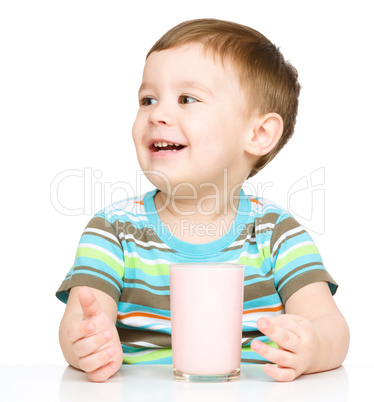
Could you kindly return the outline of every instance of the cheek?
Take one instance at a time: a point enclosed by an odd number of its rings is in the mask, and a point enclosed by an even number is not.
[[[132,137],[135,144],[136,145],[140,142],[142,137],[142,133],[144,125],[142,121],[143,120],[141,114],[140,116],[139,112],[133,124],[132,129]]]
[[[228,126],[221,120],[216,118],[215,120],[210,119],[210,121],[204,121],[204,124],[196,124],[192,129],[193,134],[195,141],[199,146],[199,149],[205,151],[212,153],[222,153],[227,147],[232,148],[230,146],[233,141],[230,141],[230,138],[233,138],[233,134]]]
[[[218,142],[222,141],[221,137],[223,136],[221,123],[217,117],[218,116],[212,116],[208,114],[197,115],[191,116],[185,123],[185,132],[187,136],[191,139],[191,143],[194,142],[198,144],[210,146],[214,146]]]

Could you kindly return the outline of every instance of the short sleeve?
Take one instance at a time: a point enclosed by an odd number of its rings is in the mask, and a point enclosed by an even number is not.
[[[276,288],[284,304],[293,293],[305,286],[312,283],[322,281],[328,283],[332,295],[336,292],[338,285],[329,274],[324,266],[321,256],[315,244],[310,236],[302,226],[290,215],[287,213],[280,216],[275,226],[270,242],[272,266],[274,274]]]
[[[90,220],[83,233],[80,240],[75,258],[74,264],[66,276],[56,293],[57,298],[66,303],[67,301],[70,289],[75,286],[87,286],[98,289],[108,294],[118,303],[123,288],[124,268],[124,254],[120,240],[110,222],[106,219],[104,214],[98,213]]]

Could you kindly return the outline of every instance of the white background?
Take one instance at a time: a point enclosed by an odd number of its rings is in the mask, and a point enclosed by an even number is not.
[[[298,120],[294,138],[268,167],[247,184],[248,188],[290,209],[309,230],[320,250],[327,268],[340,286],[335,298],[350,325],[352,340],[347,362],[358,363],[372,359],[371,338],[373,270],[372,255],[373,208],[370,197],[373,180],[373,77],[374,65],[372,55],[374,33],[369,1],[200,1],[122,1],[13,1],[0,2],[0,51],[1,219],[0,364],[58,364],[64,362],[58,343],[58,326],[65,306],[53,296],[72,263],[81,233],[93,213],[112,201],[153,188],[140,175],[131,136],[131,127],[137,111],[137,94],[146,53],[156,40],[171,27],[187,19],[210,17],[235,21],[257,29],[279,46],[284,54],[298,69],[302,90]]]

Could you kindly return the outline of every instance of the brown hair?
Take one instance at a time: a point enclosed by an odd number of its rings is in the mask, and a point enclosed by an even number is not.
[[[152,52],[165,50],[196,42],[203,43],[205,51],[209,51],[214,55],[219,55],[222,62],[229,59],[237,69],[240,83],[245,91],[250,94],[249,109],[249,115],[256,110],[261,115],[272,112],[278,113],[282,117],[284,126],[283,133],[278,143],[273,150],[260,158],[248,177],[252,177],[274,158],[287,142],[293,133],[296,120],[300,87],[297,70],[288,62],[284,58],[279,49],[260,33],[252,28],[232,22],[213,19],[198,19],[184,22],[171,29],[156,42],[147,54],[147,58]]]

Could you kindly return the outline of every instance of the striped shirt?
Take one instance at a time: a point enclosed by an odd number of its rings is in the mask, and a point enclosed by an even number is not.
[[[313,282],[324,281],[328,283],[332,294],[336,291],[337,285],[325,269],[320,255],[310,236],[286,210],[263,198],[248,196],[241,191],[237,215],[229,229],[217,241],[201,244],[187,243],[175,237],[159,219],[154,202],[155,189],[141,196],[117,202],[97,213],[88,224],[81,237],[73,266],[62,283],[56,294],[59,299],[66,303],[71,287],[84,285],[104,291],[118,303],[117,327],[122,345],[124,363],[172,364],[171,339],[169,264],[181,262],[227,262],[245,264],[243,317],[242,326],[242,363],[263,363],[264,359],[251,349],[251,343],[255,338],[271,344],[273,343],[258,330],[256,322],[259,317],[274,316],[284,313],[284,306],[288,298],[299,289]]]

